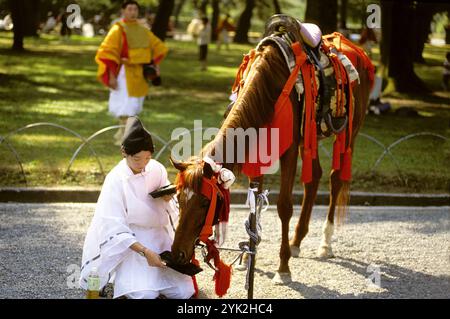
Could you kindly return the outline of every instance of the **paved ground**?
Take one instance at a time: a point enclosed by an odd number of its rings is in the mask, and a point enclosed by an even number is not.
[[[351,207],[349,216],[345,225],[335,232],[333,247],[336,257],[332,259],[322,260],[314,256],[320,241],[321,228],[326,212],[326,207],[315,207],[311,222],[310,231],[303,244],[300,258],[291,259],[292,283],[286,286],[276,286],[271,281],[277,268],[280,233],[280,223],[274,208],[265,212],[262,219],[263,239],[259,246],[255,277],[255,298],[450,298],[450,207],[407,208],[391,207]],[[72,286],[79,267],[84,237],[94,210],[94,204],[0,204],[0,298],[83,298],[83,292]],[[247,216],[247,209],[233,208],[228,240],[224,246],[236,248],[238,242],[246,239],[243,223]],[[246,272],[235,270],[228,298],[247,298],[244,286]],[[214,298],[212,287],[212,271],[204,266],[205,271],[198,276],[202,298]],[[298,207],[290,226],[292,233],[299,214]],[[224,253],[225,260],[230,261],[236,256],[232,253]],[[379,278],[379,286],[368,284],[368,277],[374,282]]]

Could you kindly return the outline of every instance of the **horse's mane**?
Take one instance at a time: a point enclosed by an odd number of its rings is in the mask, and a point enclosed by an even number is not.
[[[223,149],[222,143],[225,143],[227,129],[241,128],[245,130],[249,128],[260,128],[271,122],[274,112],[274,106],[289,75],[289,70],[280,50],[274,46],[268,45],[258,52],[257,51],[255,59],[244,85],[239,93],[239,95],[230,112],[221,127],[215,139],[204,147],[201,153],[203,155],[214,155],[215,150]],[[238,172],[242,163],[230,162],[226,162],[226,157],[224,154],[223,159],[224,166]],[[246,149],[246,154],[248,153],[248,149]]]
[[[201,189],[203,173],[203,165],[201,165],[201,161],[199,157],[193,156],[186,161],[181,164],[185,167],[183,174],[177,174],[175,184],[178,190],[184,189],[185,187],[192,189],[196,193],[200,193]]]

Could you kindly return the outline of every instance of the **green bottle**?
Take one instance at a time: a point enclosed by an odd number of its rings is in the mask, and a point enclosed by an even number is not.
[[[100,279],[97,268],[93,267],[88,277],[88,285],[86,295],[86,299],[98,299],[99,297],[100,283]]]

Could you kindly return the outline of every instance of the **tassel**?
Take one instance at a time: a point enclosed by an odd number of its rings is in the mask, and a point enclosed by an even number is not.
[[[340,148],[341,146],[340,152],[341,154],[345,152],[346,144],[346,139],[345,141],[346,135],[346,130],[345,130],[339,134],[340,142]]]
[[[340,139],[337,135],[333,145],[333,150],[332,169],[334,170],[338,170],[341,168],[340,163],[341,146],[340,141]]]
[[[194,288],[194,298],[197,298],[198,296],[199,291],[198,286],[197,280],[195,275],[191,277],[192,279],[193,284]],[[199,266],[199,261],[193,257],[192,262],[193,265]]]
[[[350,147],[349,147],[344,154],[344,155],[341,172],[340,173],[340,179],[343,181],[349,181],[351,180],[351,176],[352,156],[352,151]]]
[[[304,152],[302,167],[302,182],[306,184],[311,182],[312,180],[312,161],[311,150],[309,149],[305,149]]]
[[[217,270],[214,277],[215,283],[215,293],[220,297],[224,296],[227,292],[230,286],[231,278],[231,266],[224,263],[220,260],[216,266]]]

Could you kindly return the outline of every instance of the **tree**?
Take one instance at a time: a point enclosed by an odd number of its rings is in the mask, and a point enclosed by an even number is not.
[[[424,47],[429,35],[431,30],[430,26],[435,12],[434,6],[422,3],[418,3],[415,7],[414,14],[414,21],[411,32],[415,34],[416,40],[412,42],[413,44],[413,62],[426,63],[422,55]]]
[[[281,8],[281,7],[278,0],[273,0],[273,2],[274,10],[275,14],[280,14],[282,13]]]
[[[23,41],[24,37],[29,36],[37,36],[37,32],[39,19],[39,0],[9,0],[8,2],[11,12],[11,16],[14,24],[13,31],[14,32],[13,43],[12,49],[18,51],[24,51]]]
[[[174,8],[175,0],[160,0],[157,13],[155,17],[155,21],[152,27],[152,32],[159,38],[164,41],[165,40],[168,27],[169,23],[170,17]]]
[[[404,93],[412,92],[419,93],[427,92],[428,90],[414,71],[414,48],[416,39],[416,35],[411,30],[411,23],[416,15],[413,0],[397,1],[381,0],[381,8],[382,12],[381,19],[382,28],[381,55],[381,60],[383,68],[383,76],[388,79],[389,83],[388,90],[394,90]]]
[[[176,3],[174,11],[175,20],[174,25],[176,29],[179,25],[179,16],[184,5],[186,1],[187,0],[180,0]]]
[[[218,37],[217,29],[219,21],[220,11],[220,0],[212,0],[212,6],[213,10],[211,22],[212,36],[212,41],[217,41]]]
[[[324,34],[332,33],[332,32],[336,31],[337,25],[337,13],[338,9],[337,0],[308,0],[306,9],[305,18],[305,22],[309,22],[317,24],[321,29]]]
[[[251,19],[253,14],[253,10],[255,7],[255,0],[246,0],[246,4],[244,9],[238,21],[234,41],[236,43],[249,43],[248,34],[251,24]]]
[[[339,27],[342,29],[347,29],[347,10],[348,0],[340,0],[339,11],[339,18],[340,16],[339,23]]]

